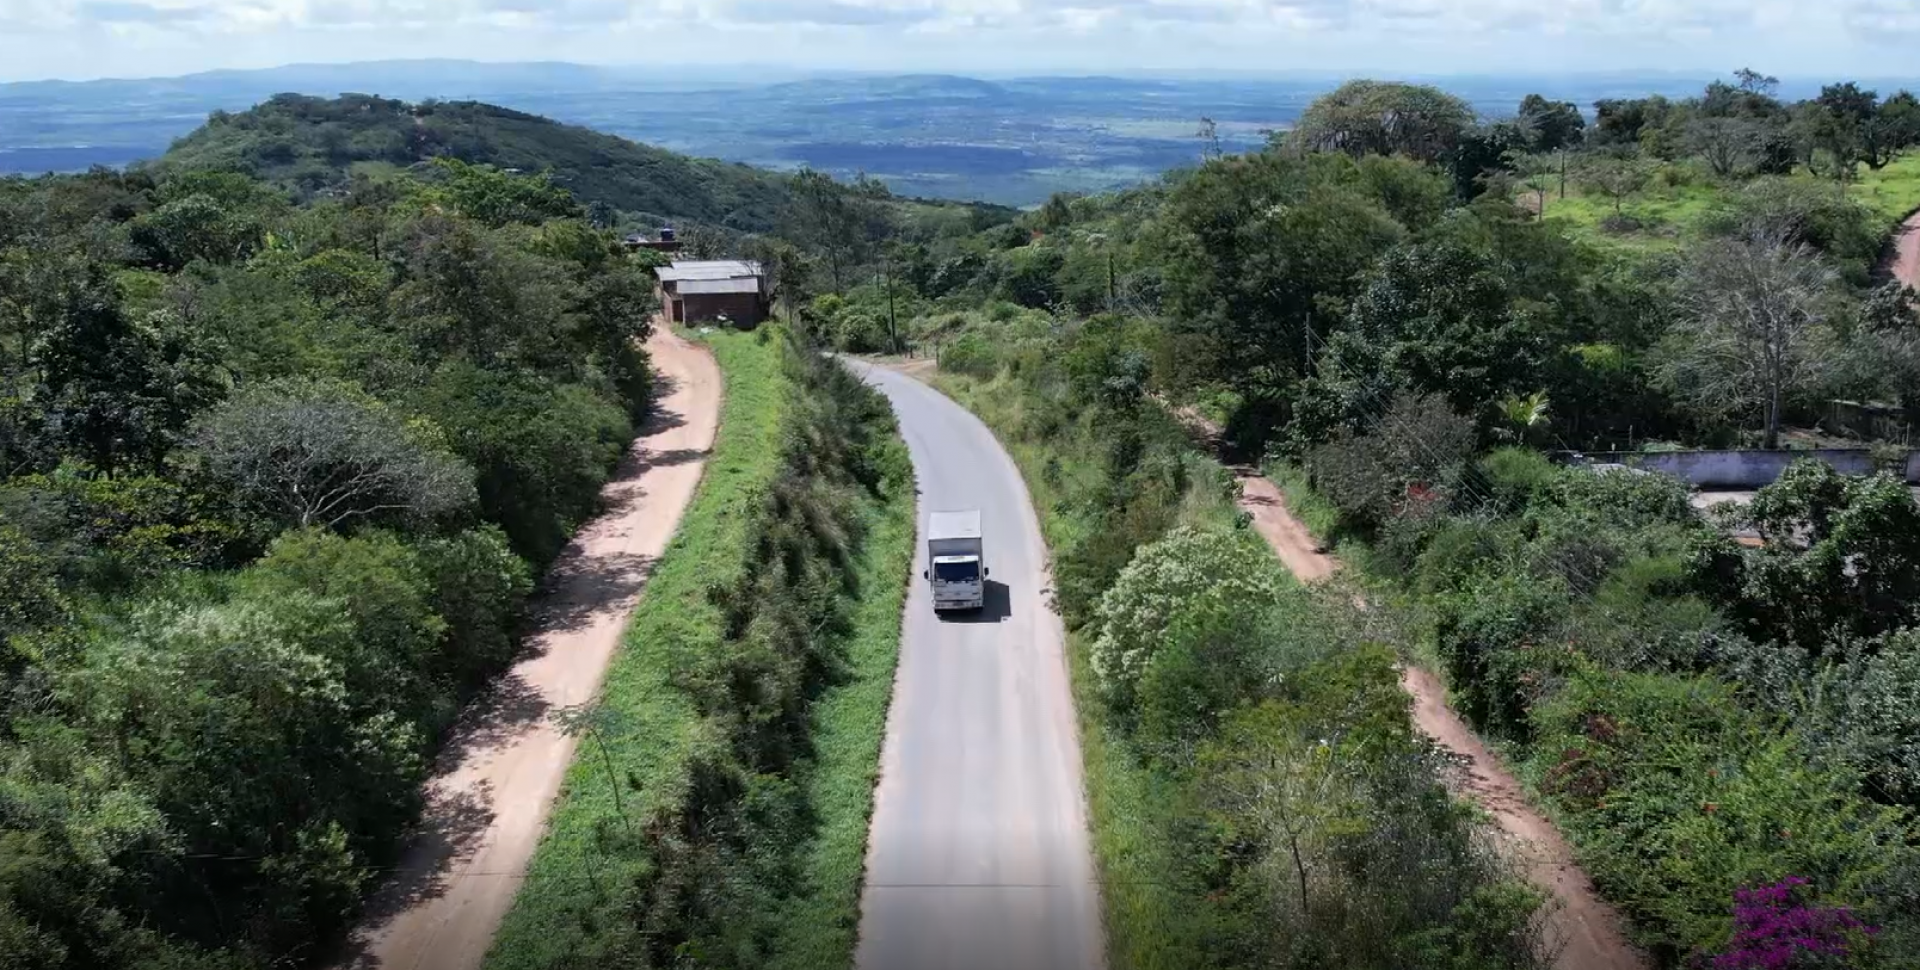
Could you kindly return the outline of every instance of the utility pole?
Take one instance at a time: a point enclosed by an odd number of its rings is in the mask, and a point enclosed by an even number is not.
[[[1567,167],[1567,154],[1564,146],[1559,149],[1560,164],[1559,179],[1559,198],[1564,201],[1566,197]]]
[[[883,265],[885,277],[885,285],[888,303],[889,332],[895,356],[902,354],[897,329],[893,283],[893,275],[891,271],[891,251],[883,251]]]

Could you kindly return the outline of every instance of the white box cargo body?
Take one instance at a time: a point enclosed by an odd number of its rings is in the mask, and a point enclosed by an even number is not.
[[[979,609],[984,606],[985,580],[989,572],[984,563],[982,515],[976,510],[931,513],[928,527],[929,570],[923,575],[929,581],[935,610]]]

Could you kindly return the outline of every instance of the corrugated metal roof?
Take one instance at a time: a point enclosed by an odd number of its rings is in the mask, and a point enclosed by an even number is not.
[[[757,277],[723,279],[684,279],[680,281],[676,291],[681,295],[755,293],[760,290],[761,284]]]
[[[658,277],[664,281],[715,280],[758,277],[763,274],[759,263],[744,261],[676,261],[670,266],[656,270]]]

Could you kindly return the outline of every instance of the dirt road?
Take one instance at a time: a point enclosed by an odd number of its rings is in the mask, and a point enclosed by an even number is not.
[[[1894,257],[1891,267],[1892,276],[1907,286],[1920,289],[1920,212],[1916,212],[1908,218],[1896,232],[1894,242]]]
[[[1086,819],[1080,750],[1061,622],[1046,604],[1047,552],[1022,478],[989,429],[967,411],[924,384],[897,373],[855,362],[851,365],[891,400],[915,467],[922,525],[933,511],[981,510],[988,569],[987,607],[975,616],[936,617],[924,582],[911,586],[870,831],[856,964],[862,970],[1097,970],[1104,962],[1099,900]],[[922,545],[913,574],[927,567]]]
[[[572,757],[575,741],[556,729],[548,713],[587,701],[596,693],[654,561],[665,549],[698,483],[718,425],[723,380],[710,354],[661,327],[646,345],[667,393],[603,495],[605,512],[582,529],[557,563],[535,608],[535,625],[526,654],[490,695],[465,714],[430,783],[424,834],[408,850],[396,876],[377,896],[338,967],[356,970],[471,970],[480,966],[499,923],[510,906]]]
[[[1570,847],[1548,820],[1528,803],[1522,787],[1471,729],[1446,705],[1444,688],[1432,673],[1410,666],[1402,671],[1402,686],[1413,698],[1416,726],[1455,757],[1465,770],[1458,784],[1465,794],[1490,814],[1529,881],[1552,895],[1558,908],[1550,916],[1548,940],[1560,948],[1555,970],[1644,970],[1650,965],[1625,937],[1623,920],[1613,907],[1601,900],[1583,871],[1575,864]],[[1338,561],[1316,550],[1317,544],[1302,523],[1286,509],[1284,498],[1273,482],[1246,469],[1236,469],[1242,487],[1241,506],[1253,515],[1255,527],[1293,574],[1306,583],[1325,579],[1335,571]]]

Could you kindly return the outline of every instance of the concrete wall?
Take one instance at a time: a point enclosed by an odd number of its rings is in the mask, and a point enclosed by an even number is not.
[[[1720,489],[1756,489],[1772,483],[1794,461],[1805,458],[1820,459],[1844,474],[1865,475],[1877,471],[1870,452],[1864,449],[1823,449],[1786,451],[1735,450],[1649,453],[1588,454],[1586,458],[1595,463],[1620,464],[1675,476],[1698,487]],[[1920,484],[1920,451],[1909,455],[1905,468],[1906,481]]]

